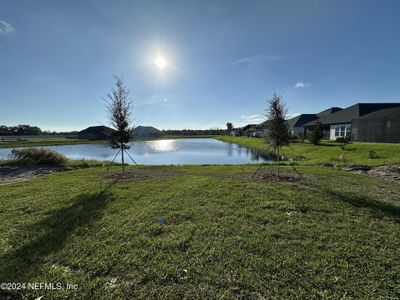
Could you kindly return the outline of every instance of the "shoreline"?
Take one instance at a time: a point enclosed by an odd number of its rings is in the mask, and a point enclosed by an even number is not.
[[[52,146],[68,145],[91,144],[107,144],[107,140],[94,140],[62,138],[57,137],[41,138],[35,138],[33,135],[31,138],[22,140],[8,141],[0,141],[0,148],[16,148],[29,147]],[[172,135],[170,136],[165,136],[159,137],[139,138],[135,138],[130,141],[151,141],[169,139],[196,138],[215,138],[218,136],[208,135],[179,136]]]

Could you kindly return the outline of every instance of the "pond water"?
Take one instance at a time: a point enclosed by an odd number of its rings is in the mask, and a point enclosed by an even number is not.
[[[131,148],[128,151],[137,164],[151,165],[190,164],[232,164],[257,163],[271,160],[271,157],[266,153],[261,153],[255,150],[243,147],[236,144],[222,142],[211,138],[184,138],[182,139],[167,139],[151,141],[139,141],[130,143]],[[88,160],[112,161],[119,150],[111,149],[108,145],[100,144],[76,144],[74,145],[44,146],[35,148],[41,148],[50,149],[62,154],[70,159],[77,160],[83,159]],[[7,159],[11,152],[12,148],[0,148],[0,159]],[[129,164],[133,164],[132,160],[125,154],[125,161]],[[120,163],[121,159],[119,154],[115,161]]]

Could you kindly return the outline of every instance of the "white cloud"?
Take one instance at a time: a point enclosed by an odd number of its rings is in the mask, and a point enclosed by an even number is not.
[[[240,118],[246,119],[249,120],[247,119],[252,119],[257,118],[260,116],[256,114],[253,115],[244,115]]]
[[[289,114],[286,116],[288,120],[289,119],[296,117],[300,115],[300,113],[291,113],[293,114]]]
[[[148,97],[145,97],[140,100],[136,101],[134,101],[134,105],[138,106],[151,105],[168,105],[170,102],[170,98],[169,97],[165,97],[165,95],[161,94],[155,94]]]
[[[302,82],[300,81],[296,83],[294,87],[297,88],[303,88],[310,87],[311,85],[310,83]]]
[[[285,57],[280,55],[256,55],[252,56],[249,56],[240,58],[232,62],[233,65],[247,64],[260,63],[278,61],[280,61],[285,59]]]
[[[242,115],[241,118],[244,121],[240,122],[242,124],[243,122],[248,123],[260,123],[264,121],[264,118],[257,114],[252,114],[254,115]]]
[[[12,36],[15,31],[14,27],[10,24],[2,20],[0,20],[0,34],[10,36]]]

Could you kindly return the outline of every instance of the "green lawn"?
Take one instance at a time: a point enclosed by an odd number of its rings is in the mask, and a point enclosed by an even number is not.
[[[4,141],[0,140],[0,148],[30,147],[41,146],[67,145],[74,144],[96,144],[107,143],[107,141],[101,140],[93,140],[66,138],[55,137],[41,138],[30,137],[29,139],[22,140]],[[209,135],[194,135],[190,136],[178,135],[167,135],[162,137],[140,138],[136,138],[131,141],[147,141],[165,139],[193,138],[211,138],[215,136]]]
[[[354,143],[346,145],[345,150],[342,150],[337,143],[324,141],[318,146],[313,145],[307,141],[300,143],[299,141],[291,143],[290,147],[283,147],[283,155],[293,159],[299,164],[304,165],[319,165],[324,164],[341,165],[360,164],[374,166],[379,165],[400,164],[400,144]],[[241,137],[220,136],[216,139],[227,142],[236,143],[240,145],[256,149],[262,151],[268,151],[272,150],[266,144],[265,140],[261,138]],[[373,159],[369,159],[369,150],[375,151],[378,157]],[[342,154],[344,159],[339,159]]]
[[[187,298],[210,299],[230,299],[234,298],[261,299],[279,298],[284,299],[397,299],[400,295],[400,213],[400,184],[329,168],[299,167],[308,179],[307,183],[275,183],[251,179],[256,166],[183,166],[179,167],[140,167],[138,179],[125,180],[114,183],[104,177],[108,173],[102,166],[54,174],[25,182],[0,186],[0,282],[48,282],[78,285],[78,290],[27,290],[14,292],[29,298],[42,296],[46,299],[66,297],[70,299],[180,299]],[[7,293],[0,289],[0,299],[5,298]]]
[[[70,139],[57,137],[39,138],[32,137],[28,139],[23,140],[5,141],[0,141],[0,148],[7,148],[24,147],[28,147],[56,145],[79,144],[101,143],[105,143],[105,141],[99,141],[80,139]]]

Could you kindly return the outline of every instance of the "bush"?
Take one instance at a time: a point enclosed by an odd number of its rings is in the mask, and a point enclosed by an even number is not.
[[[306,137],[305,136],[303,133],[300,133],[298,136],[299,139],[301,143],[304,143]]]
[[[319,145],[321,140],[324,136],[324,134],[322,128],[322,124],[319,122],[317,122],[313,130],[312,131],[309,139],[311,143],[315,145]]]
[[[374,159],[378,158],[378,157],[377,153],[373,150],[369,150],[368,153],[368,158],[370,159]]]
[[[63,155],[51,150],[46,149],[34,148],[25,148],[23,149],[13,149],[11,153],[11,159],[15,162],[13,163],[36,165],[43,165],[60,166],[64,166],[69,160]]]
[[[338,137],[337,139],[336,137],[336,142],[340,144],[341,149],[344,150],[346,145],[346,144],[350,143],[350,138],[348,137]]]

